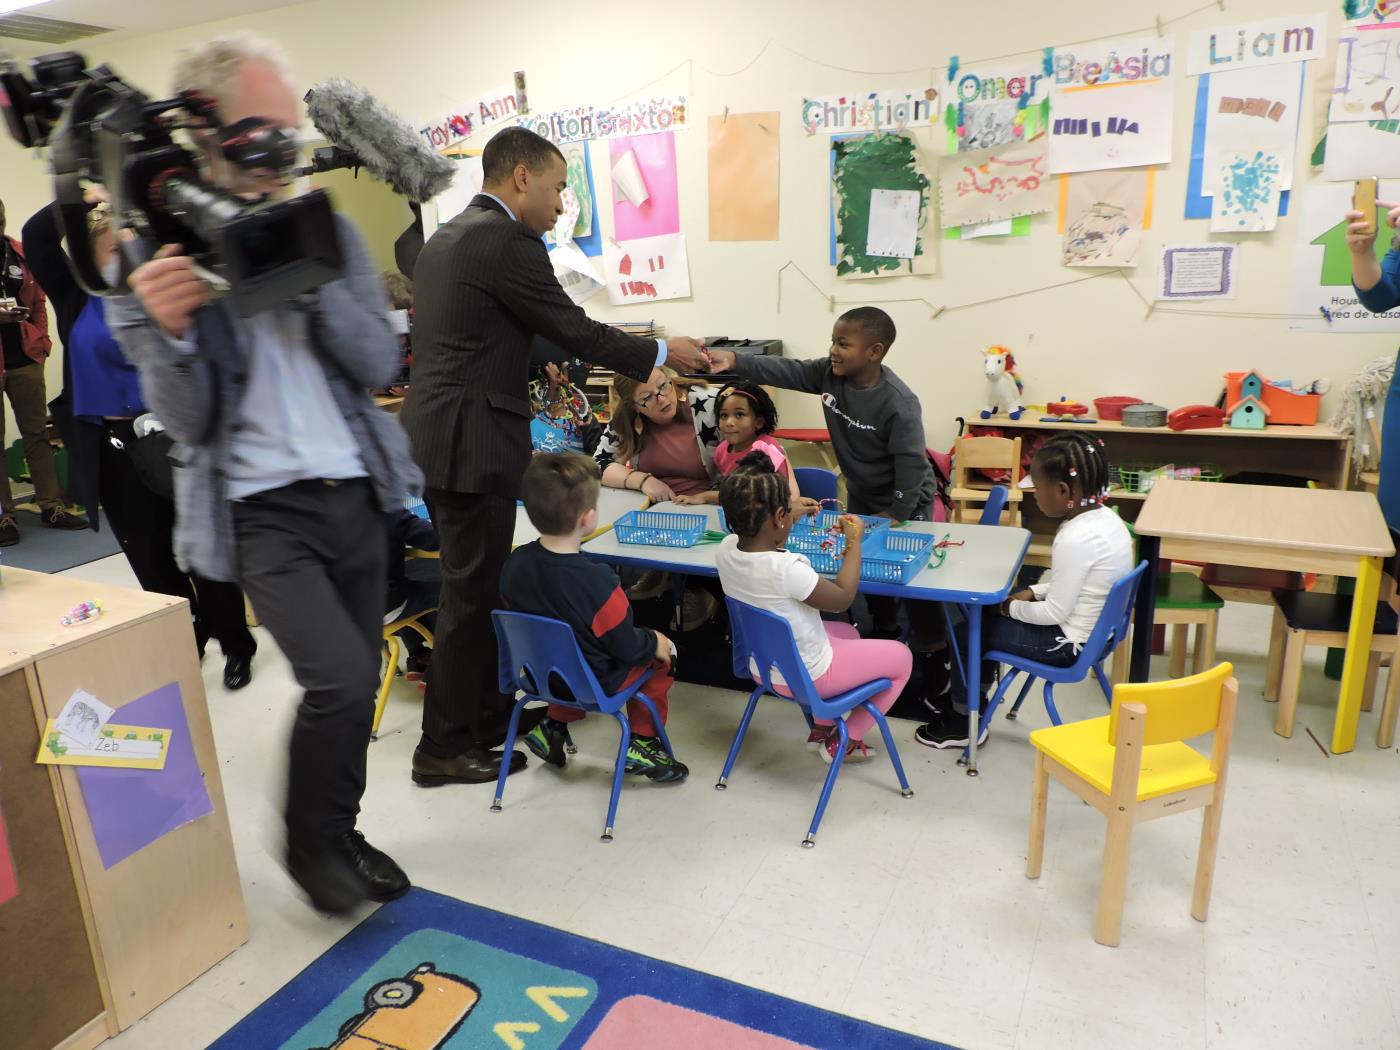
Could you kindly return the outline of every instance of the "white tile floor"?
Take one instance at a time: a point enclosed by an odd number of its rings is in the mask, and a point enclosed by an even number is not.
[[[1267,610],[1231,604],[1222,620],[1221,657],[1237,661],[1241,706],[1210,921],[1198,924],[1188,913],[1200,817],[1145,824],[1135,836],[1121,948],[1102,948],[1091,939],[1103,830],[1100,816],[1052,785],[1044,876],[1034,883],[1023,876],[1031,763],[1027,733],[1046,722],[1043,710],[1028,701],[1021,722],[997,721],[978,779],[967,779],[950,755],[909,743],[912,724],[894,722],[916,798],[901,800],[884,757],[844,772],[815,850],[799,849],[825,767],[801,747],[801,716],[786,704],[761,706],[728,792],[712,789],[740,710],[739,694],[680,686],[673,693],[671,733],[694,775],[678,788],[628,783],[613,844],[599,843],[615,729],[597,718],[574,730],[581,752],[563,774],[538,765],[511,779],[504,814],[488,813],[490,787],[416,788],[407,776],[421,707],[415,686],[398,685],[370,757],[370,780],[361,827],[423,887],[965,1048],[1400,1048],[1400,757],[1374,748],[1375,714],[1364,715],[1356,752],[1325,758],[1302,727],[1328,741],[1336,688],[1310,663],[1296,736],[1287,741],[1272,734],[1273,708],[1260,699]],[[263,635],[253,685],[238,695],[223,691],[217,657],[206,666],[206,682],[252,929],[250,943],[110,1044],[116,1050],[184,1050],[210,1042],[344,934],[358,918],[330,920],[310,911],[276,863],[281,766],[296,690],[276,646]],[[1104,711],[1096,690],[1065,689],[1061,710],[1070,719]],[[69,574],[130,584],[124,562],[111,558]]]

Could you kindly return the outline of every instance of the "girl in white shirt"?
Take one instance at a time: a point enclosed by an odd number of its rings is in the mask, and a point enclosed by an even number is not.
[[[726,594],[741,602],[779,615],[790,624],[799,653],[820,697],[831,697],[878,678],[888,678],[893,684],[870,701],[883,714],[902,692],[912,670],[912,652],[899,641],[862,639],[850,624],[822,621],[820,612],[842,613],[853,603],[859,582],[863,522],[851,515],[842,516],[846,555],[834,582],[820,577],[805,556],[784,549],[798,506],[794,503],[786,477],[777,473],[768,455],[762,451],[749,452],[719,487],[719,500],[733,534],[721,541],[716,560],[721,584]],[[875,752],[863,742],[875,719],[860,706],[846,718],[849,741],[845,758],[867,758]],[[828,762],[834,759],[840,736],[830,720],[820,719],[808,740]],[[780,677],[775,673],[774,684],[783,689]]]
[[[1102,502],[1108,490],[1109,467],[1100,444],[1092,437],[1075,431],[1056,434],[1036,453],[1021,487],[1034,489],[1037,506],[1047,517],[1063,519],[1052,544],[1051,567],[1033,587],[1012,594],[996,612],[983,615],[982,651],[1000,650],[1053,666],[1073,665],[1097,622],[1111,586],[1134,568],[1133,541],[1123,521]],[[916,730],[917,742],[936,748],[967,747],[968,733],[965,683],[957,672],[953,675],[953,707]],[[995,679],[997,665],[984,661],[981,680],[988,692]],[[967,625],[961,622],[955,631],[961,653],[967,653]],[[979,739],[979,747],[986,739],[985,730]]]

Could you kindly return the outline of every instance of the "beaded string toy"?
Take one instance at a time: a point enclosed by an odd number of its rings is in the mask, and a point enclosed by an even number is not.
[[[60,626],[72,626],[98,618],[102,610],[102,605],[100,601],[89,601],[80,603],[59,619]]]

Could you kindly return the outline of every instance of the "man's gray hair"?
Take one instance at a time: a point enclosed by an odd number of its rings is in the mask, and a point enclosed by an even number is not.
[[[173,75],[175,93],[193,91],[214,101],[222,110],[235,91],[240,68],[247,61],[265,62],[275,67],[290,85],[292,79],[290,67],[285,52],[281,46],[251,32],[245,31],[217,38],[193,48],[181,50]]]

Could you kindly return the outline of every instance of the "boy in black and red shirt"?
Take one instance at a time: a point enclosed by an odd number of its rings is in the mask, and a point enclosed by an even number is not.
[[[668,667],[674,648],[664,634],[634,625],[631,606],[613,571],[580,554],[582,539],[597,528],[600,477],[594,461],[576,452],[533,456],[522,480],[522,498],[529,518],[542,537],[515,550],[506,561],[500,582],[504,604],[512,610],[559,620],[571,626],[586,661],[607,694],[617,693],[650,669],[653,673],[640,691],[652,701],[664,725],[667,716],[669,692],[674,680]],[[631,737],[625,771],[661,783],[684,781],[689,770],[662,747],[646,706],[636,699],[627,703]],[[585,711],[551,704],[546,718],[522,739],[529,749],[548,764],[564,767],[569,723],[584,717]]]

